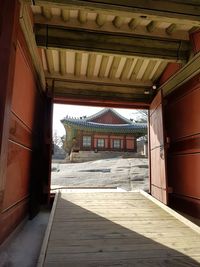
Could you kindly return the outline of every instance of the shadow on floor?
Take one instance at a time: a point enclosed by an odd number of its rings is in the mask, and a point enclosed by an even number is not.
[[[200,263],[193,259],[192,256],[196,256],[200,257],[199,240],[197,234],[180,222],[174,222],[174,218],[167,213],[162,213],[162,210],[155,208],[155,212],[151,212],[149,208],[142,207],[142,200],[139,207],[132,200],[124,206],[120,203],[120,199],[116,199],[112,202],[106,203],[106,199],[97,199],[95,203],[93,199],[76,201],[76,204],[71,201],[60,198],[58,201],[53,223],[45,260],[45,266],[101,267],[106,266],[147,267],[154,266],[167,267],[200,266]],[[143,209],[143,211],[138,212],[139,209]]]
[[[45,231],[48,223],[50,212],[49,210],[43,210],[33,219],[27,221],[21,230],[17,233],[7,242],[0,247],[0,267],[34,267],[36,266]]]

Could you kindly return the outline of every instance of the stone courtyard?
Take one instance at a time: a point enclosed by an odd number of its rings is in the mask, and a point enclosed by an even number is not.
[[[128,191],[143,189],[143,190],[148,191],[149,186],[148,171],[148,158],[125,158],[119,157],[117,158],[103,159],[99,160],[86,162],[82,163],[67,163],[63,164],[59,163],[52,163],[52,167],[51,188],[53,189],[65,187],[69,188],[78,187],[78,188],[85,187],[96,187],[101,188],[110,187],[119,188]]]

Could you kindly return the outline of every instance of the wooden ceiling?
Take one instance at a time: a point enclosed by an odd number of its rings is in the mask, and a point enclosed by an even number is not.
[[[65,0],[40,1],[35,0],[31,6],[33,16],[35,40],[40,52],[44,74],[49,87],[53,86],[54,100],[71,99],[89,99],[89,101],[120,102],[144,106],[150,103],[153,93],[152,87],[157,81],[169,62],[176,62],[184,64],[192,57],[189,39],[189,34],[200,28],[200,1],[193,0],[189,1],[172,0],[168,1],[156,0],[117,1],[111,0],[106,1],[98,0],[85,1],[81,0]]]

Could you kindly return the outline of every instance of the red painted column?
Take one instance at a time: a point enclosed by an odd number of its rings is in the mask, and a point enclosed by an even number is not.
[[[111,144],[110,135],[108,135],[108,150],[112,149],[111,148]]]
[[[91,150],[94,150],[94,133],[92,133],[91,136]]]
[[[133,140],[134,143],[134,147],[133,149],[136,153],[137,151],[137,141],[135,137],[134,136],[134,142]]]
[[[200,30],[196,31],[190,34],[190,39],[192,46],[193,50],[195,54],[199,52],[200,50]]]
[[[126,136],[124,134],[123,139],[123,151],[126,151]]]
[[[3,199],[6,175],[7,163],[8,140],[9,132],[10,111],[12,95],[14,72],[17,40],[17,36],[19,24],[19,17],[20,5],[18,0],[0,0],[0,64],[1,68],[0,75],[0,209],[2,209],[2,203]]]

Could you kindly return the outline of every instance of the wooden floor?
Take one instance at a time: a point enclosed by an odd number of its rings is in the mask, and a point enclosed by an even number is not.
[[[167,266],[171,267],[188,266],[200,266],[200,237],[199,233],[183,223],[146,197],[140,193],[119,192],[113,193],[95,193],[59,193],[53,209],[54,209],[42,250],[40,259],[39,266],[61,266],[84,267],[118,266],[143,267],[150,266],[154,267],[158,266],[163,267]]]

